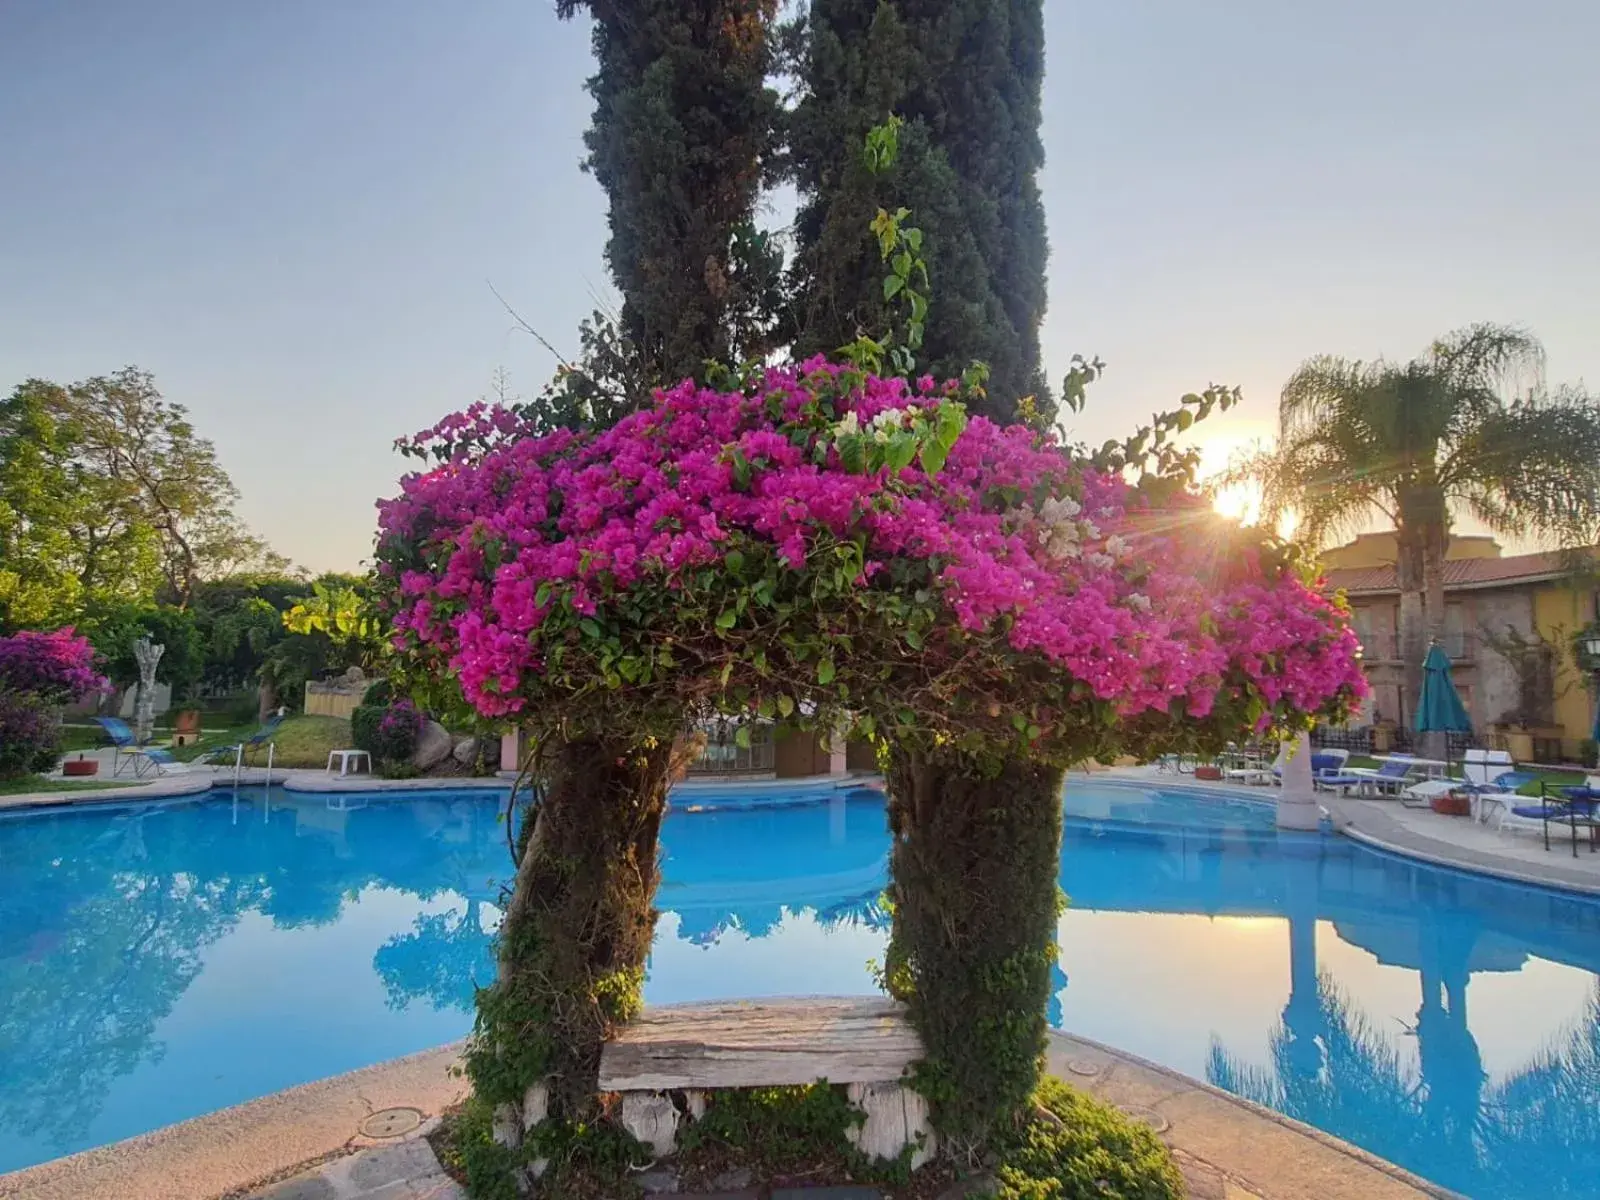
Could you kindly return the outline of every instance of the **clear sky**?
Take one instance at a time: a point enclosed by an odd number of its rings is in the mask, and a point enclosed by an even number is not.
[[[243,492],[242,515],[280,550],[311,568],[352,568],[370,551],[374,498],[391,493],[404,466],[389,444],[479,396],[500,364],[532,392],[555,364],[504,315],[490,282],[558,346],[574,347],[577,320],[612,291],[603,269],[604,195],[578,167],[590,104],[581,84],[591,69],[586,24],[557,22],[550,0],[0,0],[0,389],[34,375],[66,381],[138,363],[191,412]],[[1436,334],[1479,319],[1527,323],[1547,342],[1552,377],[1600,383],[1600,79],[1600,7],[1591,0],[1345,0],[1333,5],[1261,0],[1048,0],[1045,193],[1052,249],[1045,351],[1053,380],[1075,350],[1101,354],[1111,366],[1077,432],[1098,442],[1210,381],[1242,384],[1247,404],[1204,432],[1213,456],[1269,431],[1279,385],[1311,353],[1411,357]]]

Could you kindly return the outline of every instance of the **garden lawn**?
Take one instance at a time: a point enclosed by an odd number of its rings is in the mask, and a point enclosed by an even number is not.
[[[339,718],[301,714],[287,717],[270,738],[274,745],[273,766],[287,768],[324,768],[331,750],[352,748],[350,721]],[[183,761],[190,761],[209,750],[242,742],[258,731],[260,724],[253,723],[207,734],[197,745],[174,750],[174,756]],[[254,756],[254,765],[265,767],[267,749],[264,744]],[[231,754],[226,761],[231,764]]]
[[[32,775],[14,779],[0,780],[0,796],[16,795],[42,792],[55,793],[70,793],[113,789],[133,786],[133,783],[74,779],[53,779],[37,775]]]

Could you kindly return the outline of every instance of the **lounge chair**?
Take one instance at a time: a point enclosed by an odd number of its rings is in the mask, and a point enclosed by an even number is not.
[[[254,733],[242,741],[218,746],[207,750],[195,760],[211,766],[216,770],[228,765],[230,760],[237,776],[244,766],[253,766],[253,755],[264,745],[269,746],[269,772],[272,739],[284,719],[285,709],[279,709]]]
[[[168,749],[151,746],[139,740],[127,723],[119,718],[97,717],[94,721],[101,726],[114,747],[113,777],[118,776],[125,764],[132,764],[134,776],[139,779],[151,772],[158,776],[170,773],[185,773],[188,769],[187,765],[176,760]]]
[[[1352,768],[1344,773],[1356,777],[1360,791],[1364,794],[1393,797],[1402,793],[1415,761],[1407,756],[1393,756],[1388,759],[1376,770],[1368,768]]]
[[[1463,757],[1463,775],[1467,782],[1477,785],[1490,786],[1497,777],[1514,768],[1513,757],[1507,751],[1476,748],[1468,748]]]
[[[1475,821],[1482,820],[1483,801],[1514,794],[1523,786],[1536,780],[1536,776],[1524,772],[1504,771],[1488,782],[1475,782],[1470,779],[1428,779],[1408,786],[1401,793],[1403,803],[1408,807],[1429,806],[1435,797],[1455,793],[1466,793],[1472,798],[1472,814]]]
[[[1512,805],[1502,809],[1498,827],[1500,831],[1537,830],[1542,834],[1546,851],[1550,848],[1550,824],[1565,825],[1570,829],[1573,856],[1577,855],[1577,832],[1580,825],[1591,830],[1591,853],[1596,849],[1595,829],[1600,823],[1600,776],[1590,775],[1583,786],[1557,788],[1558,795],[1552,796],[1550,786],[1542,783],[1537,804]]]

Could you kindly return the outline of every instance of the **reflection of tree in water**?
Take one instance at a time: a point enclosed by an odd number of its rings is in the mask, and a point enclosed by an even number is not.
[[[1269,1039],[1269,1068],[1246,1065],[1214,1040],[1206,1074],[1211,1083],[1343,1138],[1468,1195],[1523,1200],[1593,1195],[1600,1168],[1600,990],[1591,996],[1581,1017],[1527,1066],[1499,1084],[1488,1088],[1477,1045],[1465,1023],[1465,980],[1447,987],[1426,971],[1420,977],[1423,995],[1414,1032],[1418,1040],[1418,1071],[1403,1070],[1398,1053],[1327,975],[1319,976],[1315,1002],[1298,1015],[1293,1001]]]
[[[206,950],[255,910],[287,929],[331,923],[363,888],[381,885],[423,899],[483,883],[504,858],[503,841],[495,837],[493,801],[435,801],[335,813],[319,802],[286,803],[261,820],[258,793],[241,793],[240,804],[211,801],[109,815],[105,810],[0,821],[0,1078],[0,1124],[62,1147],[81,1142],[113,1081],[163,1054],[153,1032],[200,973]],[[478,931],[476,903],[455,927],[446,920],[413,930],[414,946],[388,952],[379,970],[393,1000],[409,992],[454,1006],[463,988],[470,1007],[474,934],[486,962],[489,937]]]
[[[1393,1161],[1416,1162],[1414,1148],[1419,1119],[1415,1085],[1402,1068],[1398,1054],[1326,973],[1319,975],[1310,1005],[1293,999],[1269,1037],[1270,1066],[1264,1069],[1244,1063],[1213,1040],[1205,1077],[1212,1084],[1352,1142]]]
[[[887,931],[892,923],[892,915],[886,906],[884,892],[878,890],[817,911],[817,921],[824,930],[830,932],[840,927],[863,928],[877,932]]]
[[[374,955],[374,967],[385,987],[389,1007],[400,1010],[419,998],[427,1001],[438,1011],[452,1008],[471,1013],[477,988],[487,986],[493,981],[495,968],[492,934],[483,932],[480,901],[469,899],[464,910],[418,916],[410,933],[393,936]]]
[[[1481,1137],[1489,1176],[1495,1185],[1483,1194],[1508,1197],[1592,1196],[1600,1178],[1600,989],[1589,996],[1583,1014],[1525,1067],[1489,1090]],[[1565,1186],[1551,1178],[1551,1163],[1564,1163]]]
[[[5,862],[5,887],[0,892],[0,1068],[0,1123],[61,1147],[80,1137],[97,1114],[110,1082],[163,1053],[153,1031],[201,970],[203,951],[235,925],[241,912],[262,900],[262,881],[209,875],[187,869],[187,855],[168,838],[149,837],[140,816],[112,822],[64,817],[11,821],[0,827],[0,862]]]

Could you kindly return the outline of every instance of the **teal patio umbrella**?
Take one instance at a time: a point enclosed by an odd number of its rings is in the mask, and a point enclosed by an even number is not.
[[[1441,732],[1472,732],[1471,720],[1453,683],[1448,655],[1436,642],[1429,649],[1423,665],[1423,675],[1420,698],[1416,708],[1413,727],[1416,733]]]

